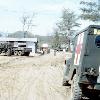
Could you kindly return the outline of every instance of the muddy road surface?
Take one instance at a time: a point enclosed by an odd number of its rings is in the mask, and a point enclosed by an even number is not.
[[[40,55],[36,55],[33,57],[23,57],[13,56],[9,57],[5,56],[0,56],[0,100],[70,100],[70,88],[68,87],[63,87],[62,85],[63,71],[64,57],[64,53],[62,52],[58,52],[56,56],[53,55],[53,51],[52,53],[41,56]],[[70,54],[68,54],[68,59],[70,56]]]

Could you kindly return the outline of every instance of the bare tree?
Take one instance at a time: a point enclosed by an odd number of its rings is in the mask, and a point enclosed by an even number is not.
[[[33,19],[35,15],[33,12],[32,16],[29,17],[27,23],[27,31],[34,26],[35,26],[33,23]]]
[[[23,33],[25,31],[25,27],[27,23],[27,21],[29,17],[27,15],[23,15],[21,19],[21,21],[23,25]]]
[[[30,29],[31,28],[36,25],[33,24],[33,19],[35,15],[34,12],[31,16],[27,14],[23,14],[22,18],[21,19],[22,27],[23,25],[22,29],[24,33],[24,38],[25,36],[25,35]]]

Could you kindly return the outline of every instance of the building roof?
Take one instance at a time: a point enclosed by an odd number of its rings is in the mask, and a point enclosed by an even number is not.
[[[38,42],[37,39],[38,38],[4,38],[2,37],[1,36],[0,41],[29,41],[34,42]]]

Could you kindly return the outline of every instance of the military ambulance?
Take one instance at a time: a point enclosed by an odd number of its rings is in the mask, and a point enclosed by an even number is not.
[[[97,100],[96,98],[100,96],[100,26],[98,25],[90,25],[85,29],[78,33],[75,37],[75,43],[73,53],[71,58],[67,60],[66,61],[64,72],[63,85],[66,86],[71,86],[71,99],[69,100],[80,100],[84,97],[89,98],[93,100]]]

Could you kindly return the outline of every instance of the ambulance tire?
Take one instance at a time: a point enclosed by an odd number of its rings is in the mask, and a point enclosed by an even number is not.
[[[77,79],[77,75],[75,74],[73,78],[73,82],[71,86],[71,100],[82,100],[82,92],[78,84]]]

